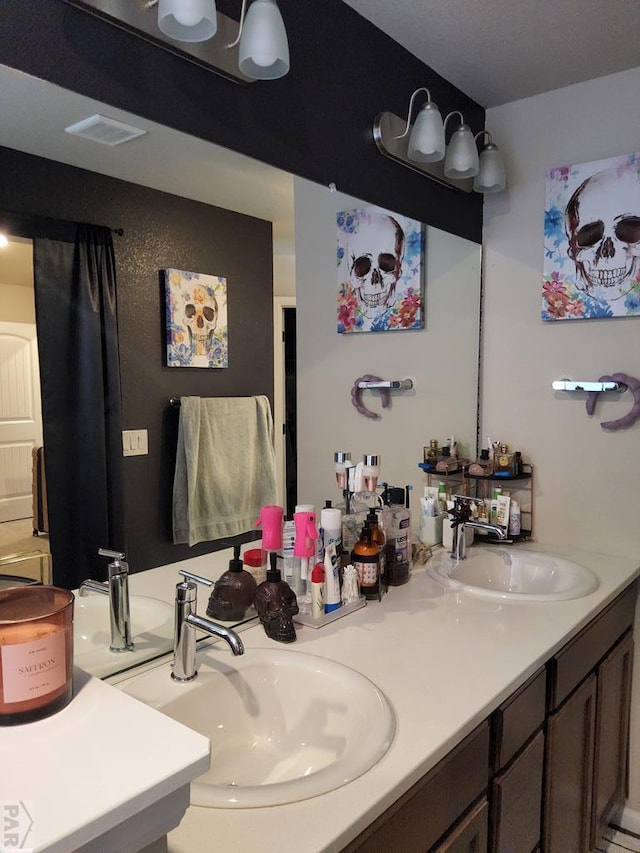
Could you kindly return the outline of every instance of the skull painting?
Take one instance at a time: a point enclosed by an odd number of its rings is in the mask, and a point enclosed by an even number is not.
[[[595,299],[611,303],[626,296],[637,285],[640,272],[640,184],[636,171],[620,172],[614,167],[596,173],[584,181],[572,195],[565,209],[565,227],[569,245],[568,252],[575,264],[577,277],[576,287]]]
[[[296,632],[292,617],[299,612],[296,595],[285,581],[265,582],[259,585],[254,598],[254,605],[268,637],[279,642],[288,643],[296,641]]]
[[[214,293],[209,294],[203,287],[195,286],[190,294],[190,301],[185,300],[184,311],[184,323],[188,330],[192,351],[195,356],[206,356],[212,347],[213,335],[216,328],[218,317],[218,305]]]
[[[369,220],[361,221],[358,230],[350,235],[348,245],[348,258],[350,281],[357,294],[360,312],[367,318],[372,319],[383,313],[394,302],[396,285],[402,271],[405,237],[402,227],[392,216],[380,213],[372,215]]]

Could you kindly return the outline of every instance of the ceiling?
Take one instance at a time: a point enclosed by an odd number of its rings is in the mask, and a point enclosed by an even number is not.
[[[640,66],[640,3],[635,0],[481,0],[346,0],[347,4],[373,23],[439,74],[483,106],[493,107],[573,84]]]
[[[274,254],[293,254],[294,231],[293,210],[293,177],[282,171],[231,151],[83,96],[6,66],[0,65],[0,145],[238,212],[273,222]],[[147,133],[129,142],[111,147],[66,133],[65,128],[97,113],[143,129]]]

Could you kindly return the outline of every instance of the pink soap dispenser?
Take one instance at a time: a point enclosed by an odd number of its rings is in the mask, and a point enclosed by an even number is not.
[[[300,579],[305,582],[308,580],[308,570],[309,560],[315,556],[316,550],[317,531],[316,526],[316,516],[315,512],[307,511],[299,511],[294,513],[295,534],[294,551],[294,556],[300,557]]]

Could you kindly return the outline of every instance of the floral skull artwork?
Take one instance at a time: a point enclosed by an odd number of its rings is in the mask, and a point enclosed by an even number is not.
[[[376,214],[367,221],[361,222],[359,229],[350,235],[348,247],[350,281],[358,296],[359,308],[363,315],[372,318],[384,312],[394,300],[397,281],[401,275],[404,250],[404,233],[398,222],[392,217],[386,214]]]
[[[627,295],[638,283],[640,268],[640,186],[637,175],[630,171],[620,174],[616,168],[610,168],[596,173],[584,181],[573,194],[567,204],[565,214],[565,227],[569,243],[568,253],[575,263],[577,276],[576,287],[592,297],[611,302]]]
[[[218,321],[218,304],[214,295],[201,286],[195,286],[189,295],[189,300],[185,298],[184,313],[184,323],[188,330],[193,352],[195,356],[205,356],[211,348],[213,336]]]

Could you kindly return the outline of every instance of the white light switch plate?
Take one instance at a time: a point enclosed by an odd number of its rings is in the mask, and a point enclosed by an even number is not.
[[[148,455],[148,432],[145,428],[140,430],[123,430],[122,434],[123,456]]]

